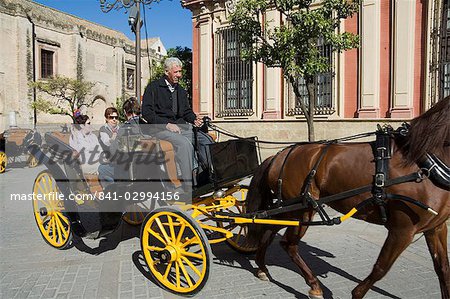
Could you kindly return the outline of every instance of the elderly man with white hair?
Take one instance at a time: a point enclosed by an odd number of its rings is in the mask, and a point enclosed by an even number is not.
[[[160,139],[170,141],[175,148],[176,158],[181,170],[182,178],[185,183],[185,187],[189,188],[192,179],[194,150],[193,149],[193,136],[192,125],[199,127],[202,125],[202,119],[194,113],[189,103],[187,91],[178,84],[182,74],[182,62],[177,58],[171,57],[166,59],[164,64],[165,72],[163,77],[151,82],[145,89],[142,106],[142,118],[149,124],[157,125],[148,133],[150,133]],[[197,138],[200,150],[200,154],[205,162],[206,156],[206,145],[213,142],[211,138],[206,134],[200,131]]]

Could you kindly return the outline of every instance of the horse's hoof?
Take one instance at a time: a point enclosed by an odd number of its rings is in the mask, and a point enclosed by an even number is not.
[[[310,290],[308,295],[310,299],[324,299],[323,294],[324,293],[320,290]]]
[[[258,278],[263,281],[269,281],[269,279],[267,275],[264,271],[260,270],[258,270],[257,275]]]

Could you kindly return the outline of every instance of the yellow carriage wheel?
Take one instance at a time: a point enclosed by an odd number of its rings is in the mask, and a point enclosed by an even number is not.
[[[142,227],[141,234],[141,247],[145,261],[152,275],[160,286],[172,292],[187,295],[192,295],[201,290],[206,283],[209,275],[210,260],[211,252],[210,245],[204,232],[196,221],[190,216],[175,207],[166,207],[154,210],[147,216]]]
[[[142,204],[134,204],[128,206],[126,212],[122,217],[123,220],[127,223],[134,226],[137,226],[142,224],[149,210]]]
[[[29,155],[28,161],[28,165],[30,168],[34,168],[34,167],[38,166],[38,161],[33,155]]]
[[[226,244],[236,251],[240,253],[249,254],[254,254],[257,250],[257,246],[248,246],[247,241],[248,226],[244,224],[244,225],[235,224],[235,223],[218,222],[218,227],[224,228],[229,231],[233,232],[233,237],[226,240]],[[241,188],[232,194],[231,194],[236,200],[234,206],[221,211],[237,214],[242,214],[246,213],[246,199],[248,188],[242,186]]]
[[[33,209],[37,225],[42,236],[47,243],[53,247],[59,249],[66,249],[70,247],[72,242],[72,233],[69,220],[63,213],[64,211],[64,201],[58,199],[59,190],[53,177],[49,171],[45,170],[40,172],[35,180],[33,188]]]
[[[0,151],[0,173],[4,173],[6,169],[8,159],[6,153],[4,151]]]

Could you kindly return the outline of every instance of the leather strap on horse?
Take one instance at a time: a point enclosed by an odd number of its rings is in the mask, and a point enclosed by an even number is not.
[[[376,138],[375,142],[371,143],[373,151],[375,163],[375,174],[373,178],[373,186],[372,191],[374,204],[379,206],[382,223],[386,223],[387,219],[386,211],[385,206],[386,195],[385,190],[385,185],[386,181],[389,177],[389,161],[391,158],[391,136],[392,128],[388,127],[382,128],[379,125],[376,134]]]
[[[317,169],[320,164],[325,156],[330,146],[333,142],[330,142],[324,145],[326,146],[323,148],[319,157],[308,174],[302,186],[302,188],[300,192],[300,197],[303,198],[303,202],[305,205],[309,203],[313,208],[317,210],[318,206],[317,201],[313,199],[309,191],[312,183],[312,181],[315,176],[317,172]]]
[[[280,170],[277,182],[278,186],[277,187],[277,196],[278,202],[282,202],[282,181],[283,183],[282,177],[285,164],[288,158],[295,147],[295,145],[291,145],[289,150],[286,156],[280,169]],[[271,164],[272,164],[275,159],[272,159]],[[278,155],[280,152],[276,154]]]

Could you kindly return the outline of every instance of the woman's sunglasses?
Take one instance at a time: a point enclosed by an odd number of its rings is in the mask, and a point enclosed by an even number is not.
[[[109,116],[108,119],[114,119],[118,120],[120,118],[117,116]]]

